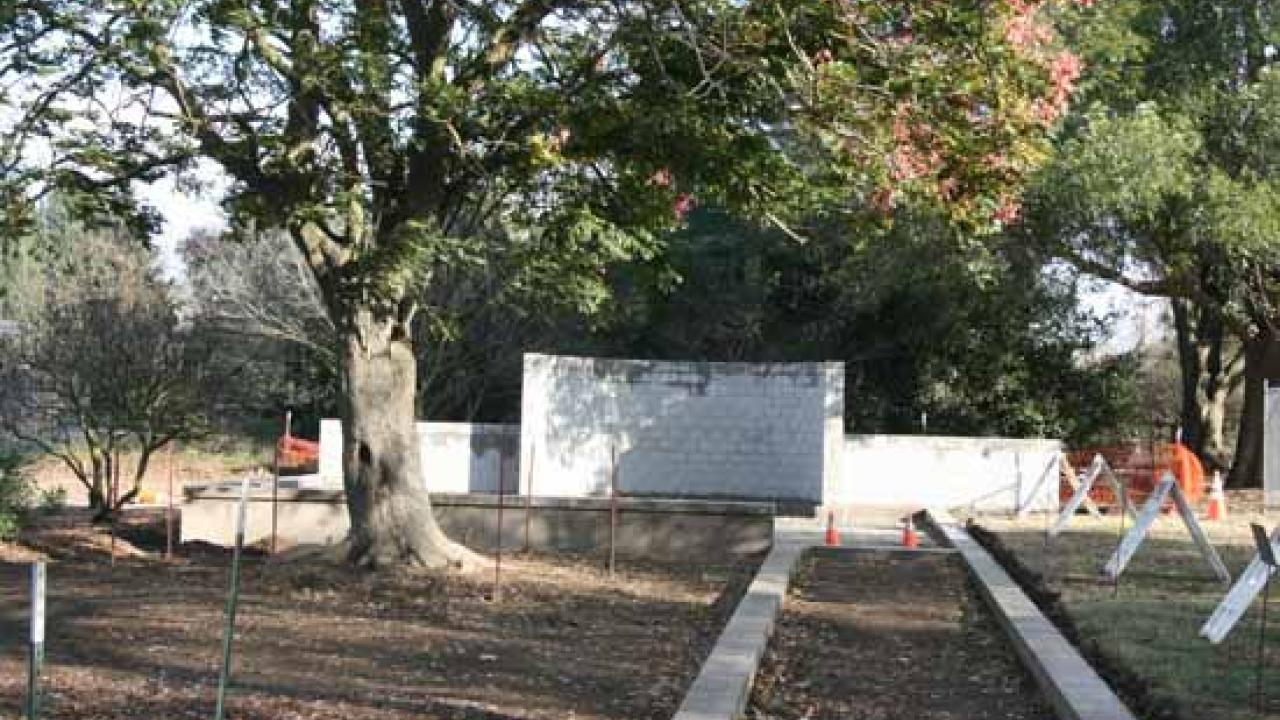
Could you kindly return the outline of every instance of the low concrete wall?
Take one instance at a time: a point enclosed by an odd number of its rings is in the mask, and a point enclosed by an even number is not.
[[[621,498],[616,550],[623,555],[695,561],[717,561],[767,549],[772,543],[774,506],[760,503]],[[602,498],[531,498],[530,503],[529,546],[535,550],[584,551],[609,547],[610,501]],[[279,535],[294,542],[333,544],[345,538],[349,525],[343,492],[329,489],[280,489],[277,510]],[[438,523],[447,535],[477,550],[490,551],[497,547],[498,495],[432,493],[432,501]],[[183,506],[182,541],[200,540],[224,545],[232,543],[239,486],[227,484],[188,488]],[[269,482],[251,490],[246,523],[246,543],[270,537],[272,503]],[[524,549],[524,499],[508,496],[502,510],[502,543],[504,550]]]
[[[959,551],[988,606],[1011,641],[1015,650],[1053,707],[1055,715],[1059,720],[1136,720],[1131,712],[1081,655],[1075,646],[1066,639],[992,556],[980,545],[944,510],[929,509],[925,519],[944,535],[949,543]]]
[[[991,511],[1013,511],[1026,507],[1051,510],[1058,507],[1058,473],[1062,444],[1055,440],[1035,440],[922,436],[854,435],[845,438],[843,472],[839,482],[827,488],[823,504],[836,507],[853,505],[967,508]]]
[[[520,425],[421,422],[417,424],[424,481],[429,491],[448,493],[498,493],[500,481],[505,492],[516,493],[519,483]],[[321,452],[319,474],[324,482],[337,486],[342,486],[342,427],[338,419],[323,419],[321,423],[320,440]]]
[[[803,366],[741,366],[741,376],[722,368],[705,377],[700,390],[681,385],[670,375],[639,374],[649,382],[663,385],[662,393],[688,396],[668,402],[647,397],[634,377],[612,389],[594,388],[598,402],[587,409],[613,417],[594,432],[570,427],[526,433],[522,439],[520,425],[418,423],[424,482],[431,493],[497,493],[500,484],[513,496],[531,482],[535,496],[596,497],[607,490],[610,442],[617,442],[620,489],[631,496],[714,498],[781,502],[789,511],[806,513],[815,503],[834,508],[856,506],[962,507],[990,511],[1058,509],[1057,474],[1062,445],[1058,440],[838,434],[838,406],[821,404],[841,382],[836,367]],[[321,422],[319,487],[341,488],[342,432],[338,419]],[[804,457],[780,451],[782,426],[798,434],[786,416],[773,417],[771,409],[790,403],[805,407]],[[618,361],[600,372],[623,373],[634,361]],[[752,397],[730,394],[754,388],[766,393]],[[583,387],[608,383],[606,378],[579,383]],[[533,469],[520,465],[522,451]],[[763,368],[772,368],[773,376],[759,376]],[[563,429],[566,439],[550,442]],[[664,363],[652,372],[669,372]]]

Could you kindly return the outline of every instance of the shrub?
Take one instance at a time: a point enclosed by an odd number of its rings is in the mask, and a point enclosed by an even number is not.
[[[0,540],[9,540],[16,536],[23,515],[29,507],[32,499],[32,489],[29,478],[25,475],[25,458],[20,454],[0,449]]]
[[[38,490],[39,496],[39,506],[42,511],[49,512],[56,512],[65,509],[67,502],[67,497],[68,493],[66,488],[62,486],[56,486],[51,488]]]

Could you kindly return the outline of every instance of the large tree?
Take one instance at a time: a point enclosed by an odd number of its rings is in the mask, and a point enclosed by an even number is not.
[[[17,0],[0,7],[0,71],[7,108],[1,154],[10,222],[21,222],[23,204],[49,186],[81,192],[87,211],[129,208],[133,184],[212,163],[231,181],[225,204],[240,227],[282,226],[302,252],[321,289],[336,336],[344,430],[344,474],[351,525],[348,556],[359,565],[458,564],[471,557],[436,528],[421,479],[413,422],[416,366],[411,333],[421,293],[442,271],[483,257],[479,245],[505,243],[521,269],[509,282],[562,296],[588,310],[604,298],[608,268],[614,261],[655,252],[662,232],[678,223],[694,202],[716,203],[778,225],[815,200],[872,201],[887,213],[903,192],[932,196],[958,221],[977,226],[1012,218],[1018,182],[1042,158],[1044,129],[1063,109],[1080,66],[1060,49],[1040,17],[1046,3],[1027,0],[892,3],[687,0],[473,2],[460,0]]]
[[[1036,191],[1034,231],[1081,268],[1145,294],[1171,298],[1182,371],[1184,437],[1213,465],[1224,466],[1229,453],[1224,428],[1227,395],[1243,381],[1245,402],[1230,478],[1234,484],[1256,484],[1260,478],[1260,432],[1263,377],[1279,372],[1275,282],[1280,265],[1275,262],[1277,181],[1275,117],[1280,116],[1280,79],[1274,68],[1275,42],[1280,33],[1280,6],[1256,0],[1114,0],[1068,24],[1068,31],[1094,69],[1083,89],[1089,107],[1069,122],[1072,129]]]

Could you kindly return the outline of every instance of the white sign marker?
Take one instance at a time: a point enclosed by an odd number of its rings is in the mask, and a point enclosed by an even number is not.
[[[1230,574],[1214,547],[1209,542],[1172,473],[1166,472],[1140,512],[1135,525],[1125,536],[1103,569],[1103,573],[1108,579],[1115,580],[1123,571],[1145,538],[1166,499],[1171,496],[1186,527],[1202,556],[1214,571],[1218,578],[1224,582],[1231,582]]]
[[[1046,466],[1029,493],[1023,498],[1017,499],[1021,504],[1017,511],[1017,517],[1022,518],[1028,514],[1042,493],[1046,495],[1047,504],[1044,509],[1050,509],[1056,502],[1056,495],[1052,494],[1057,492],[1057,482],[1048,482],[1059,476],[1062,459],[1060,455],[1055,455]]]
[[[42,561],[31,564],[31,606],[30,629],[30,642],[33,646],[43,644],[45,637],[46,576],[46,565]]]
[[[1089,496],[1089,492],[1099,478],[1105,478],[1128,515],[1134,517],[1132,505],[1127,499],[1127,492],[1101,454],[1096,454],[1082,481],[1078,483],[1071,479],[1067,479],[1074,487],[1073,495],[1061,512],[1056,523],[1048,532],[1050,537],[1056,537],[1069,524],[1076,513],[1083,506],[1093,517],[1102,518],[1101,512]]]
[[[1199,631],[1199,635],[1216,644],[1225,639],[1239,621],[1257,596],[1264,588],[1270,573],[1275,571],[1265,564],[1257,553]],[[1280,527],[1269,536],[1273,550],[1280,556]]]

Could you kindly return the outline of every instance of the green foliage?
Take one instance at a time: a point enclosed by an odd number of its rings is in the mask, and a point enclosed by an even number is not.
[[[644,357],[763,361],[846,361],[846,424],[854,432],[919,432],[922,412],[932,433],[1060,437],[1072,441],[1129,436],[1138,419],[1136,359],[1127,356],[1108,358],[1095,353],[1102,326],[1078,310],[1076,276],[1046,264],[1018,240],[978,242],[946,233],[944,221],[925,212],[902,217],[889,235],[854,238],[832,225],[801,246],[778,232],[753,232],[720,213],[696,214],[688,231],[671,240],[670,265],[637,265],[616,277],[617,313],[588,347],[566,343],[562,349]]]
[[[198,159],[216,162],[231,182],[226,204],[239,226],[288,228],[339,315],[355,305],[376,305],[382,314],[399,313],[414,286],[430,282],[439,265],[488,256],[484,244],[515,244],[531,265],[524,281],[583,309],[600,308],[607,288],[600,265],[657,253],[663,232],[679,226],[692,202],[723,207],[759,222],[782,223],[833,202],[865,208],[881,191],[934,199],[941,214],[972,228],[989,228],[1010,205],[1027,172],[1042,161],[1050,125],[1034,108],[1065,105],[1075,75],[1054,70],[1063,55],[1043,24],[1058,7],[1056,2],[856,3],[700,0],[624,2],[368,3],[243,0],[148,2],[18,1],[0,23],[5,114],[2,183],[15,200],[62,188],[82,213],[126,218],[140,229],[154,219],[131,199],[133,185],[169,174],[187,180]],[[112,114],[92,99],[109,88],[119,94]],[[29,216],[20,201],[9,213],[10,226]],[[927,161],[927,173],[901,167],[907,159]],[[41,143],[55,158],[37,158],[28,143]]]
[[[1271,61],[1272,46],[1280,39],[1280,18],[1250,2],[1169,0],[1150,2],[1122,0],[1098,4],[1097,12],[1064,19],[1065,32],[1093,69],[1082,88],[1091,105],[1070,121],[1071,131],[1033,191],[1034,233],[1053,240],[1056,249],[1091,271],[1154,294],[1186,298],[1221,308],[1240,335],[1250,335],[1260,309],[1272,303],[1266,282],[1255,282],[1274,273],[1276,186],[1279,154],[1280,80]]]
[[[41,511],[52,512],[56,512],[66,508],[68,492],[64,486],[57,486],[39,490],[38,506]]]
[[[75,261],[64,268],[54,264],[43,267],[43,284],[16,332],[0,338],[0,431],[59,460],[87,487],[92,507],[103,510],[108,479],[118,477],[135,488],[152,454],[172,440],[198,437],[210,431],[210,416],[230,375],[217,372],[215,347],[184,329],[168,284],[158,278],[149,251],[121,233],[89,231],[72,224],[61,241],[76,248]],[[126,452],[139,454],[131,478],[118,465]]]
[[[29,507],[32,497],[31,484],[24,471],[26,460],[24,456],[14,451],[0,448],[0,540],[13,540],[19,529],[22,516]]]
[[[1097,4],[1096,12],[1062,18],[1063,33],[1091,67],[1081,87],[1087,110],[1069,119],[1059,152],[1031,192],[1028,235],[1084,270],[1143,293],[1173,300],[1182,396],[1181,426],[1189,443],[1214,465],[1226,456],[1221,419],[1225,398],[1242,374],[1247,380],[1240,446],[1233,461],[1232,483],[1248,475],[1259,444],[1248,444],[1249,437],[1260,437],[1261,407],[1254,384],[1277,371],[1269,363],[1280,304],[1280,266],[1277,262],[1277,135],[1275,119],[1280,118],[1280,80],[1275,67],[1275,49],[1280,37],[1280,18],[1268,4],[1244,0],[1117,0]],[[1234,360],[1230,351],[1231,341],[1240,340],[1244,350]]]

